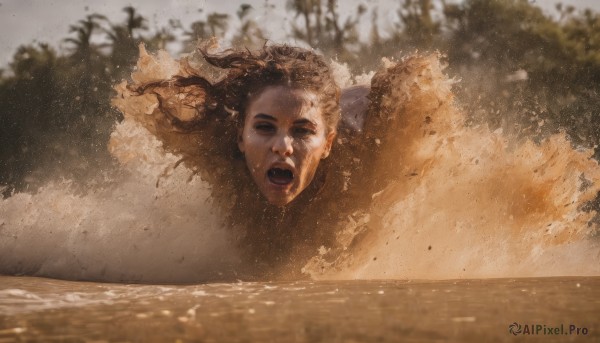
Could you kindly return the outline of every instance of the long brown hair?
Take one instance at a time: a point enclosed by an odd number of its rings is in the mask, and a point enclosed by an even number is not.
[[[282,85],[315,93],[329,131],[335,130],[340,119],[340,90],[335,81],[329,67],[322,57],[311,50],[285,45],[265,45],[261,50],[255,51],[230,49],[213,54],[202,48],[198,48],[198,52],[210,66],[218,68],[222,76],[213,82],[207,79],[201,70],[196,70],[187,64],[185,75],[175,75],[171,79],[139,84],[130,85],[130,90],[139,94],[146,93],[154,93],[158,99],[160,111],[165,114],[170,125],[176,130],[182,132],[192,132],[198,130],[203,130],[207,119],[231,120],[239,126],[243,125],[246,107],[252,96],[261,92],[265,87]],[[193,114],[183,114],[184,111],[193,111]],[[174,104],[184,106],[175,108]]]
[[[340,91],[331,73],[329,67],[321,56],[310,50],[286,45],[265,45],[261,50],[254,52],[247,50],[229,50],[216,54],[211,54],[203,49],[199,50],[206,61],[214,66],[228,71],[225,77],[213,85],[219,101],[229,110],[235,111],[239,116],[237,122],[243,124],[246,107],[252,96],[260,92],[267,86],[283,85],[308,91],[313,92],[317,95],[324,118],[329,130],[335,130],[340,119],[340,109],[339,105]]]
[[[311,50],[285,45],[266,45],[257,51],[231,49],[212,54],[202,47],[197,50],[205,66],[195,68],[186,59],[179,61],[180,72],[167,80],[134,83],[127,86],[128,90],[138,97],[152,97],[159,107],[150,114],[136,113],[136,119],[162,140],[167,148],[181,155],[186,165],[197,171],[203,179],[211,183],[213,200],[222,210],[227,224],[238,237],[238,241],[247,253],[247,260],[251,263],[254,276],[270,271],[273,267],[289,264],[300,258],[295,247],[305,245],[312,251],[312,242],[326,243],[331,232],[319,230],[318,219],[324,209],[318,196],[325,185],[331,161],[322,162],[312,183],[299,197],[283,209],[271,205],[265,200],[252,180],[243,158],[237,147],[237,130],[244,123],[246,107],[249,101],[266,87],[280,85],[311,92],[315,94],[329,132],[336,130],[340,117],[340,91],[324,58]],[[209,70],[216,70],[216,76],[211,77]]]

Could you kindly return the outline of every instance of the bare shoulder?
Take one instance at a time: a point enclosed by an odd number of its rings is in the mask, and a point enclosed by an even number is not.
[[[339,131],[343,133],[362,133],[366,119],[370,102],[369,98],[370,88],[368,85],[360,85],[343,89],[341,94],[340,105],[342,117],[339,126]]]

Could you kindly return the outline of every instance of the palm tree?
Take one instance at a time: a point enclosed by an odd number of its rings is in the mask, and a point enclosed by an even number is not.
[[[224,36],[228,26],[229,15],[227,14],[214,12],[208,15],[206,20],[201,20],[193,22],[190,26],[190,30],[184,32],[184,36],[188,37],[184,41],[184,49],[188,51],[193,50],[197,41],[213,37],[220,37]]]
[[[97,49],[91,43],[91,38],[94,33],[94,31],[100,27],[97,20],[104,20],[107,18],[98,14],[87,15],[85,20],[81,20],[76,24],[70,26],[69,33],[76,33],[77,37],[75,38],[67,38],[63,40],[66,42],[75,45],[74,51],[71,57],[82,60],[87,66],[90,62],[92,55],[97,53]]]
[[[150,49],[154,50],[161,49],[166,49],[166,44],[172,42],[176,41],[176,36],[167,28],[163,27],[163,28],[156,32],[150,38],[146,40],[146,43]]]
[[[127,14],[128,16],[126,21],[126,25],[127,31],[130,37],[133,37],[133,31],[138,29],[145,30],[147,29],[147,26],[145,25],[146,19],[140,15],[137,14],[135,8],[128,6],[123,9]]]
[[[137,43],[142,38],[134,36],[134,33],[139,30],[147,30],[146,19],[137,13],[134,7],[128,6],[122,10],[127,13],[127,18],[124,24],[112,24],[109,22],[109,29],[104,30],[108,36],[112,48],[111,61],[114,69],[118,70],[115,76],[119,77],[126,71],[128,66],[132,64],[137,54]]]
[[[98,46],[91,44],[91,39],[95,31],[100,28],[98,20],[104,20],[107,18],[98,14],[87,15],[85,20],[81,20],[76,24],[70,26],[70,33],[76,33],[77,38],[67,38],[63,41],[75,45],[74,50],[71,56],[71,61],[75,68],[77,75],[79,93],[74,98],[80,99],[80,110],[84,113],[90,109],[90,97],[92,93],[94,69],[94,58],[99,58]],[[82,65],[82,69],[77,67]]]

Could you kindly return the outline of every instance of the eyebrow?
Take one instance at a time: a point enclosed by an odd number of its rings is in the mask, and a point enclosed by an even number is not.
[[[260,113],[255,116],[254,115],[254,119],[260,119],[269,120],[277,122],[277,119],[274,117],[270,115],[262,113]]]
[[[268,120],[272,121],[277,122],[277,118],[268,114],[260,113],[253,117],[256,119]],[[316,123],[309,119],[303,118],[295,121],[294,122],[295,125],[300,125],[309,124],[315,126],[316,126]]]
[[[299,125],[309,124],[315,126],[316,126],[316,123],[315,123],[311,120],[304,118],[303,119],[299,119],[295,121],[294,120],[294,124],[301,124]]]

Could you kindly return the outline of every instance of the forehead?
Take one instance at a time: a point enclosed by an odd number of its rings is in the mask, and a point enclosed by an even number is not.
[[[274,116],[309,117],[321,117],[317,95],[313,92],[307,91],[300,89],[283,86],[269,86],[250,98],[247,110],[249,117],[261,113]]]

